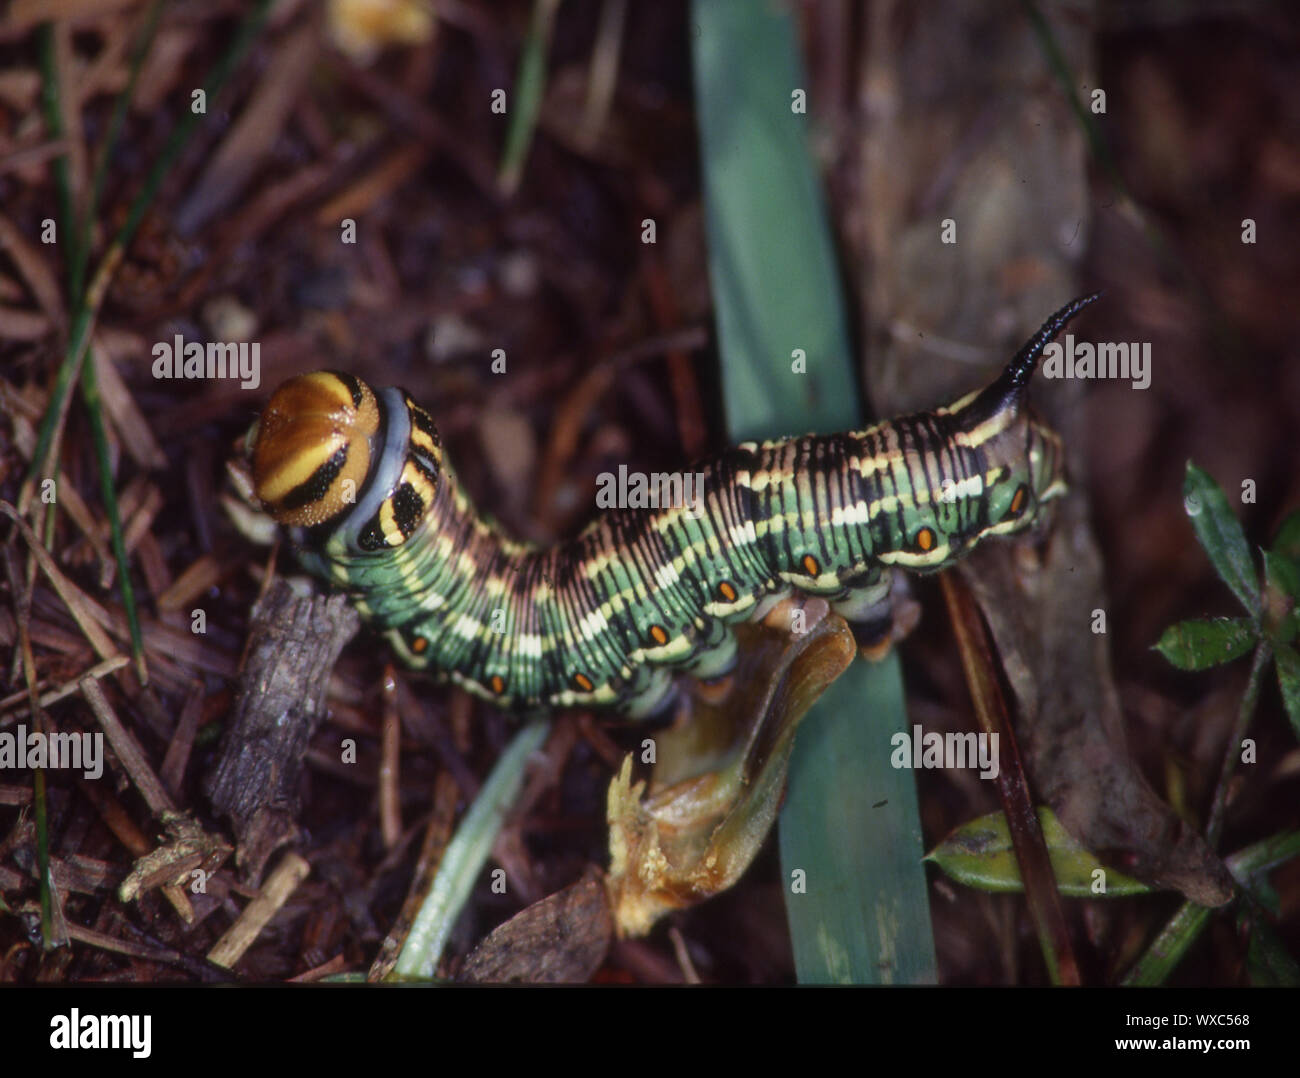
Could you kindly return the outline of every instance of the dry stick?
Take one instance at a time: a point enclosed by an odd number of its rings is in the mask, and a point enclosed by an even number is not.
[[[257,897],[251,901],[240,916],[207,954],[208,961],[230,969],[238,961],[271,919],[310,871],[310,864],[298,854],[290,852],[283,857]]]
[[[983,734],[996,737],[999,748],[998,792],[1006,815],[1029,906],[1053,982],[1064,985],[1081,985],[1081,975],[1071,944],[1060,896],[1039,822],[1030,799],[1017,744],[1007,718],[1006,706],[994,672],[992,653],[979,611],[964,584],[952,572],[943,572],[940,580],[959,648],[976,715]]]
[[[0,175],[13,170],[30,167],[44,162],[52,158],[57,158],[66,154],[68,150],[68,139],[57,138],[48,141],[19,148],[0,156]]]
[[[128,664],[129,660],[126,656],[119,654],[98,663],[56,687],[45,692],[39,699],[40,708],[44,708],[79,691],[80,681],[85,678],[99,679]],[[0,715],[9,710],[29,696],[25,690],[0,700]]]
[[[341,953],[325,962],[294,977],[288,979],[288,983],[312,983],[333,975],[344,973],[347,969],[347,961]]]
[[[674,925],[669,930],[669,936],[672,943],[674,954],[682,973],[683,979],[687,984],[702,984],[701,979],[692,962],[686,942],[679,929]]]
[[[77,925],[69,925],[69,936],[74,940],[107,951],[167,965],[176,964],[182,957],[175,951],[159,951],[153,948],[133,943]]]
[[[78,685],[104,731],[111,746],[155,817],[161,819],[164,813],[175,812],[174,801],[148,763],[143,751],[129,731],[123,726],[108,702],[96,680],[86,677]],[[193,909],[183,890],[174,883],[164,885],[162,889],[177,912],[187,924],[193,923]]]
[[[102,616],[107,622],[107,614],[95,603],[62,574],[33,531],[19,515],[18,511],[6,502],[0,502],[0,513],[9,516],[28,543],[30,551],[85,636],[97,653],[105,660],[117,657],[117,648],[98,622]]]
[[[137,859],[146,855],[151,849],[150,840],[139,828],[123,806],[102,786],[85,779],[78,779],[78,787],[95,809],[103,823],[127,851]]]
[[[160,775],[167,788],[179,794],[184,774],[201,720],[204,695],[202,684],[196,682],[182,709],[176,728],[160,769]]]
[[[623,33],[627,10],[627,0],[606,0],[602,8],[588,73],[588,90],[581,122],[577,134],[579,143],[590,152],[594,149],[609,112],[616,86]]]
[[[164,965],[177,967],[201,979],[211,981],[219,979],[219,972],[202,962],[167,947],[133,942],[77,925],[69,924],[69,937],[75,941],[107,951]]]
[[[194,599],[203,594],[217,583],[221,576],[222,566],[212,554],[203,554],[186,568],[165,591],[158,595],[155,601],[156,608],[161,612],[173,612],[181,610]]]
[[[78,685],[105,733],[111,746],[155,817],[160,819],[164,812],[175,812],[174,801],[148,762],[143,751],[131,733],[123,726],[105,697],[97,681],[85,677]]]
[[[139,829],[120,803],[98,783],[78,778],[79,789],[95,809],[104,824],[128,852],[137,860],[147,856],[153,848],[149,838]],[[194,923],[194,912],[184,889],[176,884],[171,883],[163,886],[160,890],[186,925]]]
[[[380,948],[367,974],[368,983],[378,983],[389,976],[411,927],[431,889],[444,853],[454,829],[457,803],[462,792],[449,770],[440,770],[434,782],[433,807],[403,906]]]
[[[109,519],[111,539],[117,563],[122,603],[127,622],[136,673],[142,685],[148,685],[148,673],[144,649],[129,571],[129,563],[113,481],[108,463],[110,455],[102,409],[94,359],[84,370],[81,388],[87,411],[99,466],[101,494]]]
[[[114,568],[112,551],[102,536],[88,506],[64,471],[59,470],[55,479],[59,500],[68,517],[82,533],[100,567],[99,579],[105,579],[105,567],[110,580]],[[66,564],[68,553],[64,553]],[[75,549],[73,544],[68,546]]]

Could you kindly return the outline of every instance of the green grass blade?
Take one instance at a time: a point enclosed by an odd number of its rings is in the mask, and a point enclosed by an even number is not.
[[[135,91],[139,76],[156,34],[165,0],[154,0],[143,19],[143,24],[128,64],[128,82],[118,96],[96,160],[82,219],[79,226],[79,261],[70,266],[70,295],[76,297],[81,295],[87,256],[90,248],[93,225],[114,149]]]
[[[446,849],[431,888],[414,920],[389,979],[432,978],[453,926],[490,854],[506,815],[518,794],[529,757],[545,740],[549,727],[546,721],[535,721],[520,731],[497,762]]]
[[[795,49],[795,27],[779,8],[724,0],[695,0],[692,9],[695,81],[712,282],[722,363],[723,394],[731,437],[742,438],[849,429],[861,421],[839,281],[820,187],[807,148],[807,116],[792,112],[792,92],[807,87]],[[898,661],[892,657],[876,666],[856,662],[830,689],[805,719],[795,746],[780,827],[782,860],[788,886],[797,869],[805,891],[786,895],[798,978],[804,982],[909,983],[934,981],[935,965],[916,791],[911,773],[889,767],[889,737],[906,726]],[[807,374],[794,374],[795,349],[804,350]]]
[[[1186,901],[1166,925],[1157,938],[1121,982],[1126,987],[1150,987],[1163,984],[1208,923],[1212,910]]]
[[[60,153],[52,162],[60,219],[68,252],[68,265],[69,279],[75,282],[80,280],[85,258],[80,232],[76,227],[77,215],[72,192],[71,172],[68,153]],[[39,33],[42,76],[41,96],[45,121],[51,138],[56,140],[69,135],[64,129],[61,107],[61,90],[57,76],[58,68],[56,53],[56,27],[52,22],[41,26]]]
[[[512,91],[513,101],[509,108],[511,118],[506,137],[497,185],[503,194],[512,195],[520,180],[532,140],[545,90],[546,59],[559,0],[535,0],[528,33],[523,48],[515,85]]]
[[[129,558],[126,550],[120,512],[113,481],[110,450],[103,418],[93,350],[82,373],[81,384],[82,395],[87,407],[100,482],[101,494],[109,520],[111,542],[116,563],[124,616],[127,624],[135,670],[142,684],[149,683],[137,607],[129,572]]]

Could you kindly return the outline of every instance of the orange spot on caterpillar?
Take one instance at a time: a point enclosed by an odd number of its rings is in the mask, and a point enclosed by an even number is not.
[[[737,592],[731,583],[727,581],[723,581],[718,586],[718,592],[727,602],[734,602],[737,598]]]
[[[935,546],[935,535],[932,529],[928,527],[923,527],[917,534],[915,541],[916,546],[921,550],[928,552]]]
[[[576,686],[584,692],[591,692],[594,687],[592,682],[589,677],[582,673],[576,673],[573,679]]]
[[[429,642],[424,636],[416,636],[411,643],[411,650],[417,654],[422,654],[427,650]]]
[[[1022,483],[1017,489],[1013,497],[1010,507],[1010,513],[1013,515],[1019,514],[1024,506],[1027,495],[1026,488]]]
[[[649,630],[650,636],[658,645],[662,645],[666,644],[669,638],[667,632],[662,626],[656,625],[652,625]]]
[[[489,685],[493,692],[500,695],[505,691],[505,680],[499,675],[493,675],[489,681]]]
[[[820,567],[814,556],[810,554],[804,556],[802,564],[806,572],[810,576],[815,577],[820,574]]]

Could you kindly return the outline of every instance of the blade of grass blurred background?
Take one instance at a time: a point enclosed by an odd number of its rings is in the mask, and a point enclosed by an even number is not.
[[[807,115],[792,111],[793,92],[808,87],[795,48],[795,26],[781,9],[735,0],[693,0],[691,28],[710,266],[729,436],[734,439],[844,430],[862,425],[840,286],[820,187],[807,148]],[[912,772],[890,767],[890,736],[907,728],[898,661],[893,655],[881,664],[855,663],[830,689],[801,724],[793,756],[779,830],[787,908],[798,977],[804,983],[928,983],[936,976],[916,790]],[[792,350],[804,349],[808,373],[792,373]],[[795,872],[802,872],[806,892],[791,892]]]

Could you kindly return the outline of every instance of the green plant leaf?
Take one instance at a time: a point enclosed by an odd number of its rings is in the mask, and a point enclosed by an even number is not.
[[[1289,515],[1283,522],[1276,533],[1272,546],[1273,551],[1289,559],[1300,567],[1300,509]]]
[[[798,32],[788,6],[698,0],[691,6],[693,59],[710,274],[716,314],[724,406],[732,439],[851,429],[862,420],[835,251],[808,140],[807,117],[791,109],[791,89],[808,85],[797,52]],[[778,832],[785,880],[798,870],[809,885],[798,894],[787,888],[786,901],[797,974],[802,983],[934,983],[937,975],[914,772],[890,767],[888,747],[891,734],[908,728],[899,663],[893,654],[878,664],[855,662],[828,690],[805,718],[796,739]],[[806,374],[791,374],[794,349],[802,349],[808,358]]]
[[[1278,833],[1259,841],[1229,857],[1226,863],[1234,878],[1257,889],[1257,879],[1285,862],[1300,856],[1300,830],[1292,830]]]
[[[1155,647],[1172,665],[1184,670],[1201,670],[1229,662],[1250,652],[1258,639],[1258,630],[1252,621],[1246,618],[1189,619],[1168,627]]]
[[[1267,582],[1293,598],[1300,598],[1300,564],[1276,550],[1264,551]]]
[[[1291,645],[1283,643],[1276,646],[1275,654],[1280,690],[1287,713],[1296,734],[1300,738],[1300,655]]]
[[[1242,526],[1234,514],[1222,489],[1210,475],[1189,460],[1184,485],[1185,507],[1199,541],[1219,575],[1255,619],[1260,615],[1259,583]]]
[[[951,832],[925,859],[934,863],[952,878],[968,886],[986,891],[1020,893],[1023,886],[1005,814],[997,811],[970,821]],[[1084,898],[1115,897],[1151,893],[1151,887],[1102,864],[1094,855],[1082,847],[1063,827],[1050,808],[1040,807],[1037,812],[1059,891],[1063,896]]]

